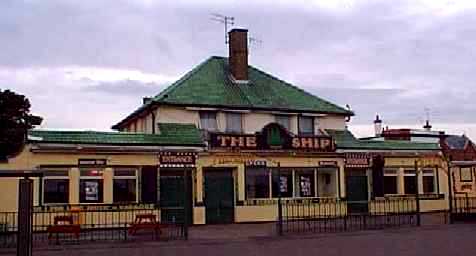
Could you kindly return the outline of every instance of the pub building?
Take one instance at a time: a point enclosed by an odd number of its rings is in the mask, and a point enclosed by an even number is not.
[[[118,132],[77,132],[32,130],[29,135],[29,142],[22,153],[5,163],[0,163],[0,169],[45,169],[43,181],[36,181],[35,203],[40,205],[57,204],[92,204],[128,202],[135,203],[157,203],[161,206],[176,205],[184,192],[191,194],[192,224],[275,221],[278,213],[276,205],[278,194],[285,200],[321,202],[350,199],[353,193],[367,194],[364,200],[373,200],[386,195],[374,189],[384,187],[375,184],[388,183],[383,168],[397,168],[399,173],[407,174],[415,160],[431,159],[435,167],[439,165],[439,149],[438,144],[373,142],[357,140],[346,128],[347,122],[354,113],[328,101],[324,100],[248,64],[247,29],[234,29],[229,32],[229,57],[210,57],[154,97],[144,99],[137,109],[112,127]],[[381,157],[381,161],[364,162],[352,158],[350,153]],[[1,192],[2,207],[16,208],[16,201]],[[0,180],[1,188],[14,192],[17,183]],[[445,194],[447,185],[440,179],[437,192]],[[402,182],[398,181],[396,194],[400,194]],[[179,177],[186,177],[186,184],[177,182]]]

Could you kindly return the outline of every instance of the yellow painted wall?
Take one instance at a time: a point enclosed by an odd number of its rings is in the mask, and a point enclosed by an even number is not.
[[[18,200],[17,201],[18,195],[18,186],[19,182],[17,178],[1,178],[0,181],[0,187],[2,191],[0,193],[0,212],[4,211],[7,212],[11,211],[15,211],[17,210]]]
[[[472,181],[461,181],[460,172],[460,167],[454,166],[451,169],[452,175],[452,179],[454,183],[454,191],[452,191],[457,193],[455,194],[461,193],[468,194],[468,196],[476,196],[476,169],[472,168],[472,174],[473,176]]]
[[[194,207],[193,208],[193,224],[205,224],[206,219],[205,218],[205,207],[201,206],[200,207],[196,206]]]

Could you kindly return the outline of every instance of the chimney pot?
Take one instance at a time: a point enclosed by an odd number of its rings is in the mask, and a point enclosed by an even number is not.
[[[248,81],[248,39],[247,35],[248,31],[247,29],[232,29],[229,33],[229,69],[233,78],[238,81]]]

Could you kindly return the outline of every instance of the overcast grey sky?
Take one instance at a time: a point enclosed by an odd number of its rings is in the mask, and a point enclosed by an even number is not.
[[[358,136],[370,135],[373,131],[370,125],[377,112],[390,127],[421,126],[425,118],[425,108],[429,108],[433,127],[460,134],[464,132],[476,139],[476,88],[473,84],[476,79],[476,1],[470,0],[331,0],[195,1],[113,0],[109,1],[83,0],[1,0],[0,8],[0,88],[13,90],[30,97],[34,112],[45,117],[43,128],[92,129],[106,130],[140,105],[142,97],[154,95],[196,65],[211,55],[226,55],[223,26],[209,19],[212,12],[236,17],[236,26],[248,28],[251,36],[261,39],[261,45],[253,45],[250,51],[250,64],[343,106],[348,103],[356,113],[349,126]]]

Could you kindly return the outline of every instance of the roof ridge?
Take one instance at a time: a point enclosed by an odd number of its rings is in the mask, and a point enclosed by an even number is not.
[[[343,111],[353,113],[352,111],[347,110],[340,106],[322,98],[313,94],[309,93],[309,92],[294,85],[286,81],[272,75],[255,67],[251,65],[249,65],[249,68],[251,68],[262,74],[271,78],[279,81],[285,85],[292,88],[302,92],[307,95],[318,99],[326,103],[343,110]]]

